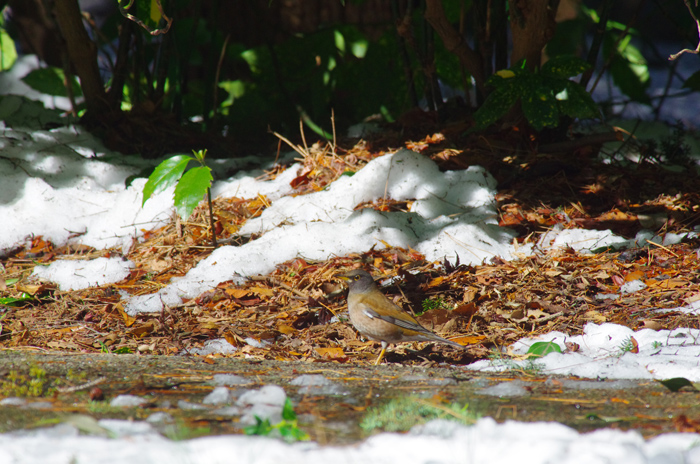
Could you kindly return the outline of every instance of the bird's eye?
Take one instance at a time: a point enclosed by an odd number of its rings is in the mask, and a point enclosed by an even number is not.
[[[360,276],[359,275],[355,275],[357,276],[354,276],[354,280],[360,280]]]

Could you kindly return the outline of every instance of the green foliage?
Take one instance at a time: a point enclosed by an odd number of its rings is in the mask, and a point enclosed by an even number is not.
[[[290,399],[286,398],[282,413],[282,420],[274,425],[270,423],[269,419],[262,419],[255,415],[256,424],[243,428],[246,435],[271,436],[279,436],[288,442],[309,440],[309,436],[302,430],[298,426],[298,422],[297,417]]]
[[[588,93],[578,83],[568,80],[584,71],[589,67],[586,62],[574,56],[563,55],[551,59],[537,72],[531,72],[521,62],[506,70],[499,71],[487,80],[487,85],[493,87],[493,91],[475,114],[477,125],[474,130],[484,129],[505,115],[519,101],[524,114],[530,124],[537,130],[558,125],[561,116],[565,115],[575,118],[593,118],[599,115],[597,106]]]
[[[633,339],[632,335],[621,342],[621,343],[618,347],[620,357],[621,356],[628,352],[632,352],[638,349],[638,346]]]
[[[623,94],[638,102],[649,104],[650,100],[646,92],[650,83],[650,78],[647,64],[639,49],[631,43],[632,37],[638,35],[637,31],[621,23],[613,21],[609,21],[604,25],[606,30],[603,42],[603,56],[609,65],[609,71],[615,84]],[[594,24],[599,27],[600,19],[595,10],[582,6],[582,13]]]
[[[210,187],[213,180],[210,168],[203,163],[207,150],[194,152],[194,157],[187,155],[177,155],[167,159],[157,166],[144,186],[142,207],[153,194],[160,193],[175,184],[174,202],[178,215],[186,220],[205,195]],[[198,161],[201,165],[191,169],[182,175],[190,161]]]
[[[24,292],[23,292],[17,297],[0,297],[0,305],[21,305],[30,301],[34,300],[33,296]]]
[[[682,122],[680,120],[672,126],[670,135],[664,136],[659,140],[656,138],[646,138],[640,137],[644,149],[640,150],[641,156],[639,160],[640,164],[646,161],[650,161],[656,164],[667,165],[672,163],[679,164],[683,164],[694,163],[691,157],[691,149],[685,141],[687,130]]]
[[[415,313],[418,315],[422,314],[426,312],[434,309],[447,308],[446,304],[443,298],[429,298],[431,299],[426,299],[422,301],[422,311]]]
[[[560,353],[562,352],[561,347],[556,343],[552,341],[547,342],[536,342],[531,345],[528,350],[527,353],[531,355],[535,358],[540,358],[548,354],[553,352]]]
[[[55,392],[55,388],[50,387],[48,379],[46,377],[46,371],[33,364],[30,368],[28,375],[21,374],[14,370],[11,370],[4,380],[0,380],[0,396],[11,397],[34,397],[51,396]]]
[[[0,28],[0,72],[10,69],[14,64],[17,58],[17,53],[14,42],[8,33],[4,26],[4,17],[0,17],[0,24],[3,24]]]
[[[425,423],[434,419],[446,419],[456,421],[467,425],[476,422],[477,416],[468,410],[468,404],[460,405],[456,403],[446,404],[430,401],[414,396],[393,398],[387,403],[379,407],[372,407],[367,411],[360,424],[361,429],[367,432],[377,429],[390,432],[405,431],[416,425]]]
[[[114,350],[113,350],[102,342],[101,341],[99,342],[100,346],[100,351],[101,353],[110,354],[131,354],[131,350],[127,347],[121,347]]]
[[[212,429],[208,426],[197,426],[193,427],[188,425],[184,420],[177,420],[176,423],[169,427],[165,427],[163,431],[164,435],[169,439],[175,441],[180,441],[187,440],[210,435]]]
[[[609,70],[615,84],[620,90],[624,94],[633,100],[641,103],[650,104],[650,98],[647,92],[650,82],[650,77],[648,67],[646,61],[638,48],[634,46],[631,42],[632,37],[628,35],[621,39],[612,35],[608,35],[605,39],[603,49],[606,56],[611,56],[611,60]]]
[[[66,77],[64,73],[60,68],[52,67],[45,67],[32,71],[22,78],[23,82],[36,91],[53,96],[63,97],[67,97],[68,93],[65,85]],[[82,95],[80,86],[75,76],[71,76],[70,82],[73,96],[78,97]]]

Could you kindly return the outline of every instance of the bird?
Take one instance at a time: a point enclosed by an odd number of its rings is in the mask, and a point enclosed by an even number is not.
[[[438,336],[422,326],[415,318],[395,304],[382,294],[371,275],[363,269],[357,269],[346,273],[335,276],[346,282],[349,289],[348,296],[348,306],[350,321],[357,330],[364,336],[370,339],[381,342],[382,349],[374,365],[379,365],[383,358],[389,345],[394,343],[410,341],[432,341],[451,345],[461,348],[465,346]]]

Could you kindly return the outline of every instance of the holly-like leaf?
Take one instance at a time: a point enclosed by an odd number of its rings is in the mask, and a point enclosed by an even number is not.
[[[599,109],[589,93],[578,83],[571,81],[567,81],[566,86],[566,94],[567,98],[563,100],[559,100],[559,107],[561,112],[574,118],[584,119],[585,118],[595,118],[600,116]]]
[[[517,86],[513,85],[499,87],[490,94],[481,107],[475,112],[474,117],[477,124],[476,129],[484,128],[494,123],[506,113],[516,102],[519,96],[517,92]]]
[[[144,187],[142,206],[154,194],[160,193],[169,187],[176,184],[182,175],[187,165],[193,158],[185,154],[174,156],[165,160],[155,168]]]
[[[200,166],[187,171],[176,185],[174,196],[174,203],[178,214],[183,219],[188,219],[192,212],[203,198],[211,184],[213,180],[210,167]]]
[[[553,58],[548,61],[542,66],[541,71],[542,75],[566,79],[576,76],[582,73],[591,66],[588,63],[580,58],[572,55],[561,55]]]
[[[525,94],[521,100],[523,112],[530,124],[538,131],[547,126],[556,126],[559,122],[560,115],[557,101],[550,88],[538,83],[540,85],[534,85],[530,86],[530,91]]]

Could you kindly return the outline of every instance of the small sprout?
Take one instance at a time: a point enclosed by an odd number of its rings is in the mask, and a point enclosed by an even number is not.
[[[270,423],[269,419],[265,419],[255,416],[256,424],[243,428],[245,435],[272,436],[277,434],[287,442],[304,441],[309,439],[309,435],[298,427],[298,420],[291,401],[287,397],[282,412],[282,420],[278,423],[274,425]]]

